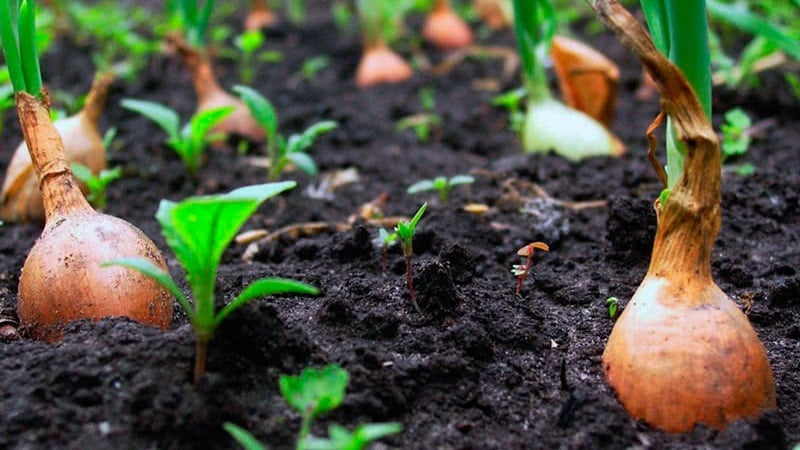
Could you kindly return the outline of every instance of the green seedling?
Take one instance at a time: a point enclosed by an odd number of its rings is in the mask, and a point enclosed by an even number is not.
[[[286,10],[287,16],[292,24],[299,25],[303,24],[306,19],[306,11],[305,0],[286,0]]]
[[[402,425],[395,423],[361,424],[351,433],[341,426],[334,424],[329,425],[329,438],[312,437],[310,433],[312,422],[319,416],[335,409],[343,402],[349,378],[347,371],[332,363],[320,370],[307,368],[298,376],[282,375],[279,381],[281,393],[288,404],[298,411],[301,417],[301,428],[299,432],[296,446],[296,450],[362,450],[370,443],[383,437],[402,431]],[[267,448],[245,430],[231,423],[225,423],[223,427],[247,450],[263,450]]]
[[[199,0],[178,0],[173,6],[178,14],[180,28],[187,42],[194,48],[204,48],[206,44],[206,32],[211,14],[214,9],[215,0],[205,0],[201,8],[199,4]]]
[[[722,157],[723,162],[730,158],[742,155],[746,153],[751,142],[751,138],[749,132],[752,122],[749,116],[740,108],[733,108],[724,114],[725,121],[721,127],[723,137],[721,145]]]
[[[517,278],[515,297],[521,297],[521,289],[524,281],[530,272],[532,265],[532,259],[535,249],[538,249],[544,251],[549,251],[549,246],[542,242],[536,242],[528,243],[517,251],[517,255],[527,258],[526,259],[524,264],[516,264],[512,266],[512,272]]]
[[[618,302],[619,302],[617,298],[613,296],[606,298],[606,303],[609,316],[612,320],[616,318],[618,310]]]
[[[441,202],[446,202],[449,198],[450,193],[455,186],[462,185],[468,185],[474,183],[474,177],[467,175],[457,175],[450,178],[440,176],[430,179],[421,180],[411,185],[407,190],[407,194],[414,194],[427,191],[438,191]]]
[[[264,201],[297,185],[293,181],[242,187],[225,194],[191,197],[177,203],[166,200],[161,201],[156,217],[168,244],[183,267],[193,295],[194,303],[190,303],[169,274],[150,262],[139,258],[131,258],[109,261],[104,265],[120,265],[134,269],[155,280],[171,292],[186,312],[194,331],[196,342],[196,356],[194,372],[194,379],[197,384],[205,371],[208,345],[218,325],[235,310],[250,301],[262,296],[289,293],[316,295],[319,291],[315,287],[297,281],[280,278],[265,278],[254,281],[218,312],[215,307],[215,289],[217,272],[223,252],[239,229]]]
[[[423,112],[404,117],[398,120],[395,127],[397,131],[403,131],[409,129],[413,129],[419,141],[423,143],[427,142],[433,131],[441,125],[442,121],[441,117],[435,113],[435,104],[434,93],[431,88],[422,88],[419,93],[420,102],[422,103]]]
[[[161,127],[167,134],[167,145],[177,153],[186,167],[192,179],[196,179],[207,147],[211,143],[222,140],[225,136],[210,131],[235,110],[233,106],[214,108],[198,112],[191,118],[190,122],[180,128],[180,119],[177,112],[159,103],[132,99],[124,99],[121,103],[122,107],[141,114]]]
[[[301,72],[304,79],[308,81],[314,79],[320,71],[326,68],[330,65],[330,57],[326,55],[316,55],[318,56],[311,57],[304,60],[301,68]]]
[[[383,227],[378,230],[379,235],[378,238],[381,246],[382,258],[382,272],[385,276],[387,270],[388,260],[388,249],[397,242],[398,235],[395,233],[391,233]]]
[[[86,198],[97,210],[101,210],[105,209],[106,203],[106,191],[109,184],[122,176],[122,171],[121,167],[117,167],[102,170],[97,174],[92,173],[88,167],[79,163],[73,162],[71,166],[72,171],[76,178],[85,184],[89,190],[88,194]]]
[[[420,207],[411,220],[398,222],[393,233],[384,237],[384,241],[392,241],[396,239],[400,241],[404,256],[406,265],[406,284],[412,303],[417,311],[421,312],[417,302],[417,294],[413,282],[412,270],[413,244],[413,238],[416,232],[416,227],[419,221],[426,210],[428,205],[427,202]]]
[[[249,87],[240,85],[234,87],[234,91],[239,94],[242,100],[247,106],[253,116],[265,131],[269,164],[269,179],[278,180],[288,164],[291,163],[306,174],[313,176],[318,173],[318,168],[311,155],[307,152],[318,136],[334,130],[339,125],[334,121],[323,121],[312,125],[300,134],[291,134],[287,140],[278,133],[278,120],[276,111],[270,102],[257,91]]]
[[[261,62],[274,63],[282,61],[283,57],[282,53],[278,51],[261,50],[265,42],[264,34],[259,30],[249,30],[237,36],[234,40],[234,45],[240,52],[237,59],[239,60],[239,77],[242,83],[249,84],[254,80],[255,74],[256,64]]]

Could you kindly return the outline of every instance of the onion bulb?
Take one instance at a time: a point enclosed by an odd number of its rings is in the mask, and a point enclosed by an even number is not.
[[[275,13],[271,9],[268,0],[251,0],[251,7],[246,17],[244,27],[246,31],[258,30],[262,28],[273,26],[277,23],[278,19]]]
[[[776,408],[774,379],[765,350],[745,315],[715,283],[711,274],[711,260],[714,242],[721,225],[721,167],[719,142],[698,98],[680,70],[659,52],[636,19],[615,2],[595,1],[600,17],[639,58],[660,89],[662,112],[672,120],[676,138],[686,149],[682,173],[668,194],[656,201],[657,229],[650,265],[646,276],[614,326],[602,358],[605,375],[621,402],[633,417],[670,432],[686,432],[700,423],[718,430],[739,419],[751,417]]]
[[[513,9],[509,0],[473,0],[473,5],[479,17],[485,23],[492,29],[497,30],[508,27],[513,21]]]
[[[448,0],[436,0],[435,6],[427,17],[422,30],[422,35],[427,41],[440,48],[446,50],[456,49],[468,46],[473,43],[473,35],[471,30],[467,24],[454,12],[450,5]]]
[[[106,150],[103,144],[103,140],[98,128],[99,120],[114,76],[110,74],[102,74],[95,77],[82,109],[75,115],[56,121],[54,125],[63,140],[66,157],[69,162],[76,162],[88,167],[95,174],[106,168]],[[26,143],[22,141],[16,149],[7,169],[0,197],[0,218],[10,222],[40,222],[44,220],[45,214],[39,185]]]
[[[411,77],[413,72],[409,64],[398,54],[392,50],[381,40],[371,45],[365,45],[363,53],[356,72],[356,85],[361,88],[383,83],[394,83],[401,82]]]
[[[265,131],[253,117],[250,111],[243,102],[220,87],[213,72],[213,68],[208,56],[201,51],[192,47],[178,35],[174,34],[168,37],[169,42],[174,45],[184,62],[191,72],[193,85],[198,99],[196,113],[216,108],[233,106],[235,110],[211,130],[228,135],[236,135],[254,142],[262,142],[265,138]]]
[[[127,257],[143,257],[166,271],[165,260],[155,245],[139,230],[126,221],[94,211],[83,196],[64,156],[64,144],[50,119],[46,92],[42,102],[25,92],[18,92],[16,99],[21,126],[41,188],[45,215],[45,228],[26,259],[20,278],[17,304],[21,330],[36,339],[54,341],[61,338],[63,325],[80,318],[95,320],[112,316],[126,316],[146,324],[164,328],[170,325],[172,318],[172,296],[155,282],[135,271],[121,267],[101,268],[101,262]]]

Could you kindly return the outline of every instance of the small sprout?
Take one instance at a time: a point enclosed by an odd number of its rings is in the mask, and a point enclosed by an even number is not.
[[[437,128],[441,125],[442,121],[441,117],[434,112],[435,105],[434,92],[432,88],[422,88],[419,92],[419,96],[423,111],[419,113],[406,116],[398,120],[395,127],[397,131],[403,131],[409,129],[413,129],[420,143],[427,142],[431,135],[433,130]]]
[[[533,242],[524,246],[517,251],[517,255],[527,258],[525,264],[516,264],[512,266],[512,272],[517,278],[516,292],[515,293],[518,298],[521,294],[521,288],[525,279],[529,273],[532,266],[532,258],[535,248],[544,251],[549,251],[549,247],[546,243],[538,242]]]
[[[263,129],[266,135],[269,164],[269,178],[276,181],[290,162],[305,173],[312,176],[318,174],[318,169],[311,155],[306,153],[318,136],[330,132],[339,126],[336,121],[322,121],[312,125],[300,134],[293,134],[286,139],[278,133],[278,120],[276,111],[270,102],[257,91],[249,87],[240,85],[234,87],[234,91],[238,93],[258,123]]]
[[[618,310],[618,300],[616,297],[612,296],[607,298],[605,303],[606,303],[608,310],[608,312],[609,316],[612,320],[616,318]]]
[[[393,234],[400,240],[404,255],[406,264],[406,283],[412,303],[417,311],[421,311],[416,301],[417,297],[416,291],[413,284],[412,269],[411,261],[413,254],[413,240],[416,230],[416,226],[427,208],[427,201],[419,209],[410,221],[400,221],[396,226]]]
[[[191,177],[195,180],[208,144],[221,140],[223,136],[217,133],[212,133],[213,129],[234,111],[234,106],[228,106],[208,109],[198,112],[191,118],[190,122],[180,128],[180,119],[177,112],[159,103],[132,99],[124,99],[121,103],[122,107],[141,114],[161,127],[168,134],[167,145],[179,155]]]
[[[251,283],[238,296],[219,311],[215,311],[215,289],[217,272],[223,252],[244,223],[265,200],[296,186],[296,182],[282,182],[243,187],[225,194],[191,197],[177,203],[162,199],[156,216],[166,240],[184,269],[194,298],[193,305],[183,294],[168,272],[141,258],[124,258],[106,262],[104,266],[117,265],[132,268],[155,280],[171,293],[186,312],[195,334],[197,350],[194,373],[194,379],[197,384],[204,373],[208,345],[220,323],[236,309],[248,302],[262,296],[289,293],[315,295],[320,292],[315,287],[297,281],[280,278],[262,278]]]
[[[525,122],[525,114],[521,106],[523,101],[527,97],[527,92],[525,88],[517,88],[499,95],[492,99],[492,105],[507,109],[509,113],[509,129],[516,133],[520,132]]]
[[[721,127],[723,138],[721,145],[723,162],[732,157],[740,156],[746,153],[751,142],[751,138],[749,132],[752,122],[748,115],[740,108],[737,107],[726,112],[724,116],[725,120]]]
[[[255,73],[256,52],[263,46],[265,40],[264,36],[259,29],[246,31],[239,35],[234,40],[234,44],[241,53],[239,72],[239,77],[242,83],[249,84],[253,81]]]
[[[112,149],[112,145],[116,137],[118,132],[117,128],[112,126],[105,132],[102,138],[103,147],[110,150]]]
[[[79,163],[73,162],[71,166],[73,174],[88,187],[89,192],[86,198],[95,209],[102,210],[106,207],[106,191],[109,184],[122,176],[122,171],[121,167],[115,167],[111,169],[103,169],[98,174],[94,175],[88,167]]]
[[[469,175],[457,175],[450,178],[449,179],[443,176],[439,176],[432,179],[427,179],[419,181],[411,185],[407,190],[407,194],[415,194],[421,192],[434,190],[438,192],[442,202],[447,202],[450,192],[454,186],[471,184],[475,181],[473,177]]]
[[[329,429],[329,438],[318,438],[310,435],[312,422],[320,415],[328,412],[340,406],[344,399],[349,377],[347,371],[332,363],[320,370],[307,368],[298,376],[281,375],[279,382],[280,389],[285,401],[300,413],[302,422],[296,445],[296,450],[363,450],[370,443],[389,435],[401,432],[403,427],[398,423],[359,424],[352,433],[337,424],[330,424]],[[245,430],[229,422],[223,425],[224,429],[230,433],[239,444],[247,450],[266,450],[266,447]]]
[[[320,71],[326,68],[330,65],[330,58],[326,55],[318,55],[304,60],[301,68],[301,72],[304,79],[308,81],[314,79]]]
[[[379,234],[378,239],[381,247],[382,253],[382,269],[384,276],[387,270],[388,260],[388,248],[395,244],[397,240],[398,236],[396,233],[391,233],[384,228],[379,228]]]

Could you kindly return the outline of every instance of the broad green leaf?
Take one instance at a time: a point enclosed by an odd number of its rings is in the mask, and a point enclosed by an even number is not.
[[[168,135],[168,139],[173,141],[180,139],[180,119],[177,113],[173,110],[161,104],[154,102],[132,99],[123,99],[120,105],[124,108],[138,113],[146,117],[160,126]]]
[[[158,267],[150,261],[142,258],[122,258],[114,260],[106,261],[101,264],[102,267],[119,266],[127,267],[137,271],[157,282],[171,293],[177,300],[184,309],[191,320],[194,316],[193,311],[186,298],[172,279],[169,273]]]
[[[294,153],[288,153],[286,156],[295,166],[305,173],[309,175],[313,176],[317,175],[318,171],[316,164],[313,159],[309,154],[302,152],[296,152]]]
[[[304,369],[300,376],[291,376],[285,375],[281,376],[279,381],[281,393],[288,404],[296,409],[302,415],[309,414],[312,418],[336,408],[342,403],[349,378],[348,372],[337,365],[333,364],[327,366],[320,370],[309,368]]]
[[[323,121],[315,124],[306,129],[298,138],[294,139],[296,135],[292,135],[287,144],[289,154],[297,151],[304,151],[311,146],[318,136],[331,131],[338,127],[338,123],[334,121]]]
[[[428,191],[434,189],[434,184],[433,180],[428,179],[422,180],[415,183],[408,187],[407,192],[409,194],[415,194],[421,192]]]
[[[448,182],[450,186],[453,186],[467,184],[472,184],[475,180],[473,176],[467,175],[457,175],[450,178]]]
[[[252,283],[246,288],[231,302],[222,309],[217,315],[215,319],[217,325],[232,312],[251,300],[264,296],[293,293],[315,295],[319,294],[319,290],[315,287],[298,281],[280,278],[263,278]]]
[[[192,140],[198,145],[203,146],[205,142],[205,138],[214,127],[230,115],[235,110],[235,106],[225,106],[223,107],[213,108],[199,112],[193,116],[190,123]]]
[[[267,450],[267,447],[257,440],[254,436],[244,429],[230,422],[225,422],[222,427],[246,450]]]
[[[264,128],[269,140],[273,140],[277,134],[278,120],[276,111],[268,99],[267,99],[257,91],[247,86],[237,85],[232,89],[237,93],[248,108],[256,121]]]

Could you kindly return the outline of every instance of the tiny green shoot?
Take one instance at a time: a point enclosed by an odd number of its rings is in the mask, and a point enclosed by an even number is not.
[[[85,184],[89,191],[86,198],[97,210],[101,210],[105,209],[106,203],[106,191],[109,184],[122,176],[122,167],[116,167],[109,169],[103,169],[97,174],[92,173],[88,167],[74,161],[71,165],[72,171],[76,178]]]
[[[517,255],[525,257],[525,264],[516,264],[512,266],[512,272],[517,278],[515,295],[517,298],[521,297],[521,289],[524,281],[530,272],[532,265],[532,259],[535,249],[538,249],[544,251],[549,251],[549,246],[542,242],[536,242],[528,243],[517,251]]]
[[[721,145],[722,157],[723,163],[728,159],[745,154],[750,146],[751,140],[749,130],[752,125],[751,119],[742,109],[737,107],[726,112],[724,116],[725,120],[721,127],[723,137]]]
[[[391,233],[383,227],[378,230],[378,239],[380,243],[382,256],[382,272],[385,276],[387,270],[388,260],[388,249],[397,242],[398,237],[396,233]]]
[[[181,21],[180,26],[183,32],[184,37],[190,45],[196,48],[204,48],[206,44],[206,33],[210,17],[214,9],[215,0],[205,0],[201,8],[198,0],[179,0],[176,5],[179,10]]]
[[[302,64],[301,71],[304,80],[310,81],[315,78],[320,71],[328,67],[331,61],[329,56],[325,55],[318,55],[305,59]]]
[[[494,97],[492,100],[492,105],[507,109],[509,113],[509,126],[510,130],[517,133],[521,133],[525,122],[525,114],[521,106],[523,101],[527,95],[527,91],[523,86],[506,92]]]
[[[609,316],[612,320],[616,318],[618,310],[618,304],[619,302],[617,298],[613,296],[606,298],[605,304],[606,303]]]
[[[196,180],[207,146],[211,143],[222,140],[224,136],[217,133],[212,133],[213,128],[233,112],[234,106],[213,108],[196,113],[190,120],[190,122],[181,127],[179,116],[177,112],[159,103],[132,99],[125,99],[120,103],[123,108],[139,113],[160,126],[167,134],[167,145],[177,153],[187,169],[192,179]]]
[[[267,151],[269,162],[269,179],[278,180],[288,164],[291,163],[306,174],[313,176],[318,173],[318,168],[311,155],[307,151],[318,137],[335,129],[339,125],[334,121],[322,121],[312,125],[300,134],[291,134],[287,140],[278,133],[278,120],[276,111],[270,102],[257,91],[247,86],[237,85],[234,90],[248,107],[252,115],[265,131],[267,144]]]
[[[433,190],[439,192],[439,197],[442,202],[447,202],[451,192],[454,187],[460,185],[468,185],[474,183],[475,179],[469,175],[455,175],[455,176],[448,178],[444,176],[438,176],[434,178],[421,180],[408,187],[407,192],[409,194],[415,194],[420,192],[431,191]]]
[[[352,433],[340,425],[334,424],[329,425],[329,438],[314,437],[310,434],[312,422],[319,416],[335,409],[343,402],[349,378],[348,372],[334,363],[321,369],[305,368],[299,376],[282,375],[279,380],[280,390],[285,401],[301,415],[301,425],[296,444],[296,450],[363,450],[370,443],[389,435],[401,432],[403,427],[398,423],[359,424]],[[263,450],[267,448],[245,430],[229,422],[223,425],[224,429],[229,432],[240,445],[247,450]]]
[[[242,83],[249,84],[253,81],[255,74],[255,56],[257,52],[264,44],[264,36],[260,30],[249,30],[237,36],[234,40],[234,44],[241,53],[239,72],[239,77]]]
[[[417,294],[413,283],[412,268],[413,246],[413,239],[416,232],[417,225],[428,206],[427,202],[420,207],[411,220],[398,222],[393,233],[385,237],[383,241],[398,239],[401,244],[406,264],[406,284],[412,303],[417,311],[420,311],[417,301]],[[395,237],[391,237],[393,234]]]
[[[304,23],[306,19],[306,9],[305,0],[286,0],[286,12],[290,22],[295,25],[300,25]]]
[[[418,141],[423,143],[427,142],[434,130],[440,126],[442,121],[441,117],[435,111],[435,103],[434,92],[432,88],[422,88],[419,92],[419,97],[422,108],[422,112],[403,117],[398,120],[395,127],[397,131],[403,131],[409,129],[413,129],[417,137]]]
[[[120,265],[134,269],[155,280],[172,293],[187,314],[196,338],[196,354],[194,379],[197,384],[204,373],[208,345],[220,323],[236,309],[248,302],[262,296],[289,293],[316,295],[319,291],[315,287],[297,281],[281,278],[265,278],[254,281],[218,312],[215,307],[215,293],[216,277],[222,254],[239,229],[264,201],[297,185],[294,181],[239,187],[226,194],[190,197],[180,202],[161,200],[156,216],[168,244],[183,267],[194,298],[193,304],[186,298],[168,272],[141,258],[125,258],[107,262],[103,265]]]

